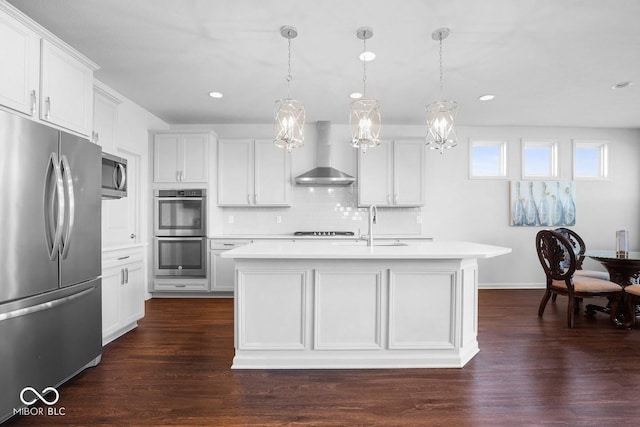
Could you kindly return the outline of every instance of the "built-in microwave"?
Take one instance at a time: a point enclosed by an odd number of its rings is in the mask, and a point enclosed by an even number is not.
[[[101,186],[103,199],[116,199],[128,196],[127,195],[127,160],[123,158],[103,152],[102,155],[102,182]]]

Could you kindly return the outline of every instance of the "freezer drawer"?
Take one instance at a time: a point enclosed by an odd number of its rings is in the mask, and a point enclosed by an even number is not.
[[[26,386],[41,391],[48,387],[57,387],[85,368],[99,362],[102,350],[101,333],[101,279],[94,280],[22,300],[0,305],[0,343],[11,343],[11,345],[0,345],[0,376],[2,383],[0,390],[0,423],[13,415],[14,410],[24,406],[20,399],[20,393]]]

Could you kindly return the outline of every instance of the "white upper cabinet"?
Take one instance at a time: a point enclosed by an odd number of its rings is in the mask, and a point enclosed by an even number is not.
[[[154,136],[154,183],[207,183],[208,179],[209,159],[209,133],[159,133]]]
[[[91,135],[93,115],[93,71],[99,67],[6,2],[0,2],[0,57],[2,61],[0,68],[0,105],[26,115],[32,118],[88,137]]]
[[[420,206],[424,204],[424,164],[425,142],[420,139],[412,139],[400,140],[382,141],[380,145],[365,152],[360,152],[358,158],[358,205],[364,206],[372,205],[394,207],[403,207]]]
[[[218,145],[218,205],[223,206],[288,206],[290,202],[290,161],[286,151],[273,145],[272,140],[235,139],[233,140],[219,140]]]
[[[116,135],[117,125],[117,121],[118,105],[121,101],[99,88],[94,86],[93,128],[91,141],[101,146],[103,151],[116,155],[117,143]]]
[[[0,57],[2,57],[2,64],[0,68],[0,104],[6,107],[31,116],[37,116],[39,92],[40,42],[40,37],[33,31],[0,10]]]
[[[50,42],[42,40],[42,58],[41,71],[42,91],[40,99],[40,119],[67,129],[72,130],[84,135],[91,135],[92,127],[93,85],[93,71],[78,60]]]

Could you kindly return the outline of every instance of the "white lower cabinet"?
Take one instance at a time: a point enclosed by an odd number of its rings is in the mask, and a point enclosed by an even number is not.
[[[221,254],[229,250],[251,243],[251,240],[225,240],[211,239],[209,248],[210,266],[210,271],[211,291],[216,292],[234,292],[235,270],[233,259],[222,258]]]
[[[143,246],[137,246],[103,251],[102,260],[102,340],[103,346],[136,327],[138,320],[144,317],[145,279],[145,271],[144,250]]]

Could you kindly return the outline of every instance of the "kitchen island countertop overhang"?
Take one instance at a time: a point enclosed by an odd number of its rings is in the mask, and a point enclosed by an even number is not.
[[[478,305],[477,258],[490,258],[510,253],[510,248],[467,242],[418,242],[400,245],[381,242],[379,246],[369,246],[364,242],[258,242],[225,252],[221,256],[233,259],[236,267],[234,337],[235,354],[232,369],[412,368],[462,367],[478,353],[477,331]]]
[[[224,253],[220,256],[225,258],[242,259],[277,259],[281,258],[296,259],[436,259],[447,259],[490,258],[510,253],[510,248],[461,241],[441,242],[437,241],[402,244],[374,241],[374,246],[367,246],[366,241],[327,242],[314,242],[310,241],[292,242],[258,242],[240,247]]]

